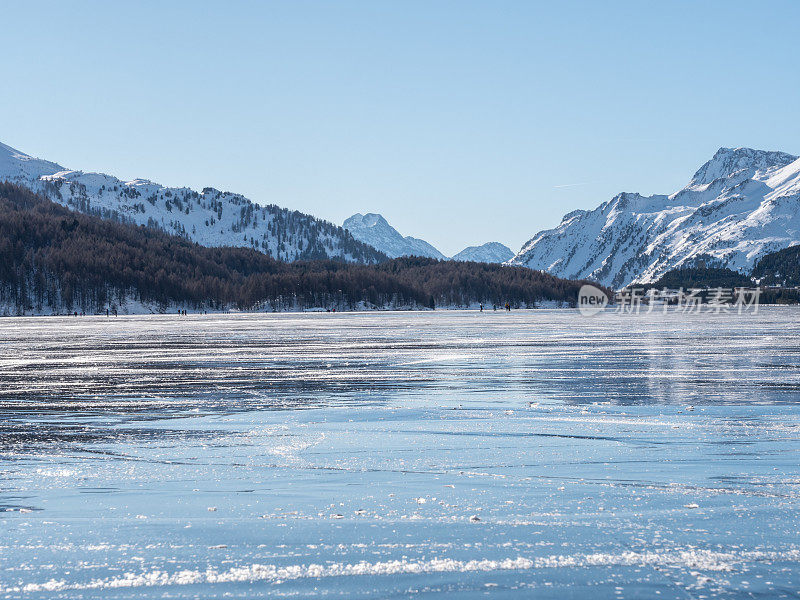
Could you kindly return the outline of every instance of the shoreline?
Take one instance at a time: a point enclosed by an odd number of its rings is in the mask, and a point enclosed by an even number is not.
[[[302,309],[277,311],[241,310],[232,309],[207,311],[193,311],[188,309],[186,314],[179,314],[177,309],[172,311],[128,312],[119,312],[118,315],[97,313],[85,314],[62,313],[12,314],[0,314],[0,319],[61,318],[108,318],[154,316],[184,318],[189,317],[218,316],[292,315],[331,315],[344,314],[348,315],[361,314],[408,314],[412,313],[429,314],[438,312],[449,313],[461,312],[468,313],[480,313],[480,309],[476,307],[439,307],[432,309],[422,307],[420,308],[368,308],[353,310]],[[579,315],[578,308],[570,306],[548,306],[513,308],[510,312],[500,308],[496,310],[484,308],[484,313],[532,313],[546,311],[566,312],[572,311]],[[665,312],[660,307],[649,312],[643,309],[640,313],[618,312],[613,304],[600,313],[584,318],[591,319],[603,314],[607,315],[624,314],[628,316],[639,316],[673,314],[684,312],[688,314],[697,314],[672,307]],[[790,309],[800,307],[800,304],[771,303],[759,305],[758,310]],[[736,309],[732,308],[718,313],[708,312],[702,313],[714,316],[720,316],[733,314],[740,315]],[[753,311],[744,311],[740,314],[753,314]]]

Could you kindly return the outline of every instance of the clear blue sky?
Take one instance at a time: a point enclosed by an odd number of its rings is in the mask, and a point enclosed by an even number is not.
[[[338,223],[354,212],[380,212],[403,233],[425,238],[447,254],[492,239],[517,249],[538,230],[556,225],[565,211],[594,207],[617,192],[668,193],[682,187],[693,173],[719,146],[746,146],[800,153],[800,2],[447,2],[441,1],[287,2],[8,2],[2,6],[0,140],[23,151],[78,169],[108,172],[124,178],[144,177],[167,185],[208,186],[239,192],[258,202],[286,205]]]

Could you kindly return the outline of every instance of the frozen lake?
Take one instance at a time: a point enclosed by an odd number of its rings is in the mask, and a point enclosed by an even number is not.
[[[468,312],[49,318],[0,319],[0,598],[588,598],[798,598],[800,582],[800,309],[762,307],[758,315],[603,315],[585,319],[575,311]]]

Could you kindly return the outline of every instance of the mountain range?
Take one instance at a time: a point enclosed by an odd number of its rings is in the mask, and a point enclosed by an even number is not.
[[[362,214],[357,213],[344,221],[343,226],[355,238],[376,248],[391,258],[395,258],[403,256],[419,256],[447,260],[446,256],[432,245],[424,240],[408,236],[404,236],[388,223],[382,215],[373,213]],[[468,247],[452,257],[452,260],[494,263],[503,263],[514,257],[514,253],[510,249],[498,242],[489,242],[480,246],[474,246]]]
[[[346,220],[343,228],[309,215],[272,205],[259,205],[241,195],[208,187],[199,192],[186,188],[169,188],[145,179],[125,181],[108,174],[70,170],[54,162],[35,158],[0,142],[0,179],[24,186],[74,210],[117,221],[153,227],[207,246],[251,247],[279,260],[287,261],[329,258],[371,264],[391,258],[414,255],[445,260],[446,256],[424,240],[401,235],[378,214],[354,215]],[[503,262],[513,256],[513,252],[496,242],[466,249],[454,259],[482,262]]]
[[[748,273],[758,258],[768,253],[800,243],[800,160],[795,156],[781,152],[757,150],[746,148],[720,148],[709,161],[700,167],[685,187],[670,195],[643,196],[636,193],[621,193],[593,210],[576,210],[565,215],[557,227],[537,233],[509,263],[542,270],[561,277],[573,279],[592,279],[617,290],[631,284],[653,282],[672,269],[696,266],[721,267]]]
[[[592,210],[576,210],[565,215],[557,227],[539,232],[516,254],[498,242],[466,248],[451,259],[523,266],[568,279],[587,279],[618,289],[631,284],[652,283],[671,270],[689,267],[722,267],[746,274],[763,255],[800,243],[800,158],[783,152],[738,148],[720,148],[709,161],[699,168],[686,186],[673,194],[645,196],[635,193],[621,193]],[[127,224],[143,225],[211,247],[225,246],[253,248],[273,258],[286,261],[330,258],[373,265],[396,257],[411,255],[445,260],[446,256],[426,241],[398,233],[380,214],[355,214],[339,226],[299,212],[272,205],[259,205],[239,194],[204,187],[201,193],[187,188],[169,188],[142,178],[125,182],[111,175],[71,170],[0,144],[0,180],[22,185],[72,210]]]
[[[279,261],[251,248],[205,247],[162,231],[75,212],[19,185],[0,181],[0,315],[85,313],[102,314],[221,310],[291,311],[304,310],[425,309],[499,304],[507,302],[516,307],[533,307],[542,303],[573,304],[583,282],[565,281],[542,272],[524,268],[406,256],[372,265],[330,260]]]
[[[69,170],[58,164],[33,157],[0,143],[0,179],[21,185],[42,194],[51,200],[77,211],[124,223],[144,225],[177,235],[206,246],[251,247],[281,261],[333,258],[369,264],[385,261],[387,257],[372,247],[355,239],[341,227],[309,215],[272,205],[259,205],[240,195],[208,187],[199,192],[186,188],[169,188],[145,179],[124,181],[107,174]]]

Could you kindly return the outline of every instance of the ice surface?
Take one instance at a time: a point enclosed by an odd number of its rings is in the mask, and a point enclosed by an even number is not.
[[[384,598],[388,597],[597,598],[796,598],[800,589],[799,492],[800,409],[800,310],[762,307],[758,315],[605,315],[588,319],[568,310],[476,312],[237,315],[0,319],[0,598]]]

